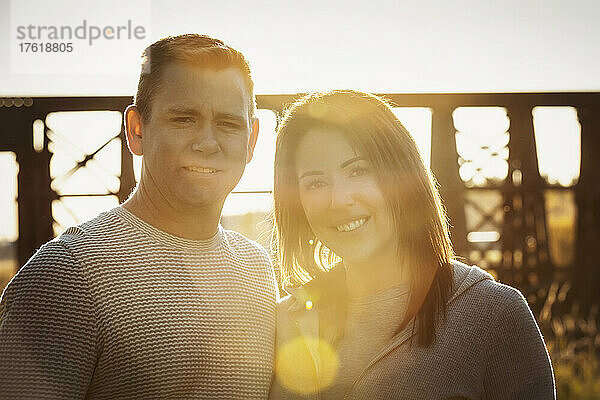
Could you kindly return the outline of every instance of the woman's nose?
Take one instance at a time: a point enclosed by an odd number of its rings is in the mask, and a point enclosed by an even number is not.
[[[340,182],[336,182],[332,184],[331,192],[331,196],[330,207],[333,209],[338,208],[342,208],[350,206],[355,203],[354,194],[355,196],[355,188],[350,184],[346,182],[342,181]]]

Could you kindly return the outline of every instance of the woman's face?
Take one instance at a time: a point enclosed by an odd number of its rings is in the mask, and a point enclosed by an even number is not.
[[[361,154],[356,152],[340,132],[335,130],[313,128],[303,136],[296,150],[295,164],[301,203],[308,221],[316,237],[343,259],[347,265],[376,263],[383,258],[395,257],[397,241],[392,217],[371,165]]]

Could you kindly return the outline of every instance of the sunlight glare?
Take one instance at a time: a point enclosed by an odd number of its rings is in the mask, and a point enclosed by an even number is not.
[[[430,166],[431,152],[432,118],[432,111],[430,108],[420,107],[394,107],[391,109],[411,135],[415,141],[419,150],[424,163],[428,169]]]
[[[18,231],[18,213],[17,194],[18,182],[17,180],[19,168],[16,158],[16,153],[4,151],[0,153],[0,171],[3,171],[0,175],[0,185],[4,189],[0,191],[0,202],[3,206],[2,219],[3,223],[0,226],[0,241],[6,241],[13,242],[17,240],[19,236]]]
[[[467,187],[480,186],[487,186],[501,183],[508,175],[508,162],[509,152],[508,145],[510,138],[509,130],[510,122],[505,108],[499,107],[459,107],[453,111],[454,125],[457,131],[455,135],[457,151],[459,155],[459,174]]]
[[[581,126],[579,122],[576,109],[572,107],[539,107],[534,108],[532,112],[535,135],[539,173],[549,184],[558,184],[565,187],[574,185],[579,179],[581,159]]]

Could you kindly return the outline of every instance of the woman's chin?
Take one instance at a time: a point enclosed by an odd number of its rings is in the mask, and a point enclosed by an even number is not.
[[[354,250],[345,252],[345,256],[337,253],[343,261],[345,265],[349,266],[358,265],[368,264],[370,262],[375,258],[372,252],[366,251],[362,252]]]

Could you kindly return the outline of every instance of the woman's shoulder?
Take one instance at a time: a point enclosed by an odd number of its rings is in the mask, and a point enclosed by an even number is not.
[[[339,283],[345,282],[345,272],[343,264],[339,263],[327,271],[323,271],[319,273],[311,280],[299,286],[285,286],[284,291],[288,294],[278,300],[278,309],[281,311],[291,311],[293,312],[303,310],[311,311],[316,309],[317,303],[324,303],[332,297],[331,294],[339,294],[340,288],[346,286]]]
[[[290,288],[285,288],[286,295],[280,298],[277,303],[277,309],[278,313],[296,313],[300,311],[309,310],[312,305],[311,296],[305,286],[298,287]]]
[[[277,302],[277,312],[284,312],[288,311],[291,306],[296,302],[296,299],[290,294],[288,294],[280,298]]]
[[[455,287],[457,291],[448,305],[448,316],[446,328],[440,334],[445,345],[459,343],[464,348],[468,343],[474,348],[480,349],[485,365],[484,390],[488,393],[496,393],[508,398],[553,398],[554,386],[552,369],[542,336],[534,316],[524,296],[518,289],[494,280],[488,273],[478,268],[458,263],[454,265],[455,275]]]
[[[457,261],[452,263],[454,272],[453,290],[449,302],[449,308],[453,305],[471,305],[485,313],[506,313],[531,314],[527,301],[521,292],[516,288],[497,281],[487,272],[476,266],[469,266],[463,263]]]

